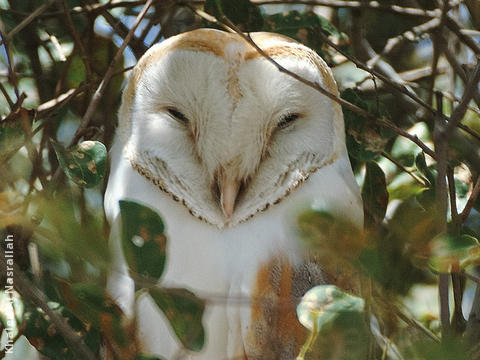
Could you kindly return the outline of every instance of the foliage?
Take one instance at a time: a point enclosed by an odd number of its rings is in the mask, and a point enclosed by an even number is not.
[[[423,7],[407,8],[405,2],[391,0],[375,3],[337,2],[326,11],[312,5],[258,5],[256,0],[223,0],[154,2],[117,63],[112,60],[146,1],[121,2],[66,0],[0,0],[0,234],[14,234],[16,274],[44,296],[44,308],[20,288],[16,288],[14,313],[3,306],[0,316],[4,328],[9,319],[15,322],[15,340],[23,336],[48,359],[72,359],[85,348],[95,357],[99,357],[101,338],[119,359],[157,359],[140,352],[134,340],[134,326],[105,290],[106,275],[112,266],[107,243],[108,225],[103,218],[102,197],[107,171],[107,150],[111,145],[124,75],[150,45],[172,35],[201,26],[221,27],[227,17],[240,31],[272,31],[286,35],[316,50],[331,66],[341,91],[348,151],[362,191],[365,215],[365,232],[345,220],[327,212],[310,211],[297,215],[298,232],[313,255],[329,274],[343,268],[335,287],[312,288],[299,306],[299,317],[312,315],[308,297],[322,298],[328,291],[336,294],[329,305],[335,310],[327,322],[322,317],[302,351],[307,359],[322,350],[328,359],[384,359],[399,354],[407,359],[480,359],[477,341],[480,297],[471,295],[478,280],[480,222],[479,95],[478,37],[480,10],[474,1],[450,2],[441,7],[430,1],[408,2]],[[185,348],[196,351],[201,349],[207,336],[201,322],[206,302],[185,289],[167,288],[157,285],[165,268],[167,240],[161,215],[137,202],[121,201],[123,251],[136,286],[137,296],[150,296],[170,322],[172,328]],[[441,306],[421,312],[422,299],[412,297],[420,287],[435,302],[439,290]],[[44,310],[54,309],[69,327],[69,334],[56,329]],[[474,314],[462,313],[462,299],[473,304]],[[198,9],[217,17],[215,25],[209,22]],[[342,311],[342,306],[354,302],[354,311]],[[2,285],[8,283],[5,273],[0,274]],[[90,101],[95,95],[101,97],[98,103]],[[10,295],[2,292],[2,304]],[[67,341],[68,335],[74,339],[74,347]]]
[[[135,282],[137,290],[137,299],[140,293],[148,292],[156,304],[165,314],[178,338],[187,349],[197,351],[202,349],[205,339],[204,329],[201,322],[205,303],[188,290],[183,289],[161,288],[155,285],[164,270],[166,254],[167,240],[164,234],[164,225],[161,219],[155,211],[138,203],[123,200],[119,202],[123,228],[122,237],[123,252],[128,264],[130,273]]]

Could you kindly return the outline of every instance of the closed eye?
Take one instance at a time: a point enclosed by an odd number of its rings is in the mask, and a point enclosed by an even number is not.
[[[168,108],[167,109],[168,113],[175,119],[184,124],[186,124],[189,122],[187,117],[181,112],[175,108],[171,107],[170,107]]]
[[[296,113],[291,113],[286,115],[278,122],[277,127],[281,129],[285,128],[291,124],[300,117],[300,114]]]

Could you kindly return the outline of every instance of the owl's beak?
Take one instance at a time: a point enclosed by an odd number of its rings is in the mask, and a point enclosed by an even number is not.
[[[233,213],[236,201],[237,196],[239,191],[239,182],[232,179],[226,178],[228,179],[223,179],[219,182],[220,198],[221,207],[224,214],[227,219],[230,219]]]

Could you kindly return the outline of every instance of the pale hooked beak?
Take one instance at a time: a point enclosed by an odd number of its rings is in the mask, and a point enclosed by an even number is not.
[[[225,217],[229,219],[232,217],[238,195],[241,185],[241,181],[237,180],[237,176],[232,175],[225,167],[221,166],[216,170],[216,181],[219,194],[219,198],[220,206]]]
[[[226,218],[230,219],[233,213],[236,201],[240,186],[238,181],[229,178],[219,179],[220,202],[222,210]]]

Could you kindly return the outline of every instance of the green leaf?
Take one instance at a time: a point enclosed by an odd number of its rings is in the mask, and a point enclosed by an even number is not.
[[[446,234],[448,235],[440,235],[436,237],[431,241],[430,246],[431,251],[430,255],[429,264],[434,271],[444,273],[454,273],[458,272],[466,266],[478,260],[480,253],[480,245],[477,239],[471,236],[465,234],[456,236]]]
[[[345,107],[342,107],[345,120],[346,138],[347,149],[350,155],[354,158],[362,162],[372,161],[384,150],[389,140],[395,136],[392,132],[383,129],[370,120],[352,111]],[[381,117],[388,115],[385,107],[381,103],[377,109],[377,100],[365,100],[359,96],[357,92],[351,89],[346,89],[341,94],[342,98],[359,107],[373,114],[378,112],[378,116]]]
[[[82,321],[90,326],[99,330],[104,338],[111,344],[120,349],[126,358],[131,358],[135,351],[135,347],[131,340],[133,333],[130,321],[126,317],[122,310],[106,291],[105,288],[95,283],[79,283],[73,284],[63,281],[60,286],[63,297],[69,309]]]
[[[415,160],[415,164],[416,164],[418,170],[426,177],[430,184],[430,186],[434,187],[436,182],[436,174],[432,169],[432,168],[427,166],[424,152],[420,152],[417,156]]]
[[[346,38],[345,34],[340,32],[326,19],[318,15],[311,11],[306,12],[292,11],[284,13],[279,13],[265,16],[265,24],[263,30],[266,31],[278,33],[287,36],[300,42],[318,52],[319,54],[323,54],[322,45],[323,47],[323,42],[319,34],[321,31],[327,35],[334,35],[340,38]]]
[[[262,29],[263,23],[263,18],[261,13],[259,7],[247,0],[207,0],[205,3],[204,10],[218,19],[222,20],[222,17],[225,16],[243,31],[247,32],[258,31]]]
[[[82,320],[91,324],[98,329],[101,329],[106,315],[110,317],[118,317],[118,322],[123,313],[116,303],[114,302],[106,292],[105,288],[93,283],[81,283],[71,284],[64,281],[60,284],[63,296],[70,310],[78,317]]]
[[[139,354],[141,355],[137,355],[134,360],[164,360],[164,358],[161,358],[157,356],[155,356],[144,354]]]
[[[72,59],[69,65],[68,71],[66,76],[66,80],[67,84],[70,88],[74,88],[78,87],[81,83],[86,81],[86,71],[85,66],[82,59],[80,55],[72,55]]]
[[[297,307],[297,316],[301,324],[305,327],[310,330],[316,329],[317,333],[321,331],[323,327],[332,322],[337,318],[339,314],[347,312],[363,312],[364,306],[364,299],[356,297],[343,292],[334,285],[319,285],[309,290],[303,297],[300,303]]]
[[[201,350],[205,341],[205,334],[202,322],[202,318],[205,306],[205,302],[186,289],[162,288],[153,288],[148,291],[159,308],[163,311],[170,323],[176,335],[185,347],[190,350],[197,351]]]
[[[56,153],[60,166],[68,177],[70,179],[79,186],[92,187],[100,183],[105,175],[107,156],[107,151],[105,147],[101,142],[95,141],[85,141],[77,145],[70,149],[66,149],[60,144],[52,140],[50,141]]]
[[[299,234],[303,241],[313,250],[324,256],[337,259],[342,258],[355,259],[363,249],[365,245],[362,231],[345,219],[336,217],[327,212],[323,211],[310,210],[300,214],[297,220]]]
[[[33,306],[26,303],[27,306],[24,318],[24,334],[32,345],[41,353],[49,358],[59,360],[70,360],[76,358],[74,353],[66,343],[62,335],[59,333],[43,311]],[[81,336],[88,347],[95,353],[99,351],[100,347],[100,333],[97,328],[86,325],[70,312],[69,310],[57,303],[50,302],[49,307],[60,313],[77,334]]]
[[[409,199],[424,192],[427,189],[421,185],[415,182],[410,182],[406,183],[402,183],[395,186],[388,186],[389,199],[392,200],[394,199],[405,200]]]
[[[411,346],[405,348],[404,353],[404,358],[407,359],[444,360],[472,360],[471,349],[471,343],[467,342],[465,338],[460,336],[455,337],[447,337],[438,343],[430,340],[416,341],[411,344]]]
[[[427,281],[428,277],[424,270],[427,266],[427,252],[429,241],[436,235],[436,223],[432,213],[426,211],[412,198],[401,203],[396,209],[393,215],[388,221],[383,231],[369,231],[368,245],[360,256],[358,268],[363,270],[389,293],[405,295],[413,284]]]
[[[142,276],[158,280],[164,271],[167,239],[164,233],[165,228],[162,219],[155,211],[148,207],[131,201],[122,200],[119,202],[122,221],[122,241],[123,251],[131,274],[134,279]]]
[[[389,199],[389,195],[386,186],[386,181],[384,172],[375,162],[370,161],[366,163],[366,171],[364,183],[362,189],[362,197],[364,206],[365,220],[365,227],[370,228],[379,225],[384,219]]]
[[[15,119],[0,121],[0,163],[2,163],[9,153],[21,147],[24,141],[24,133],[22,129],[20,117]],[[24,109],[19,110],[24,112]]]

